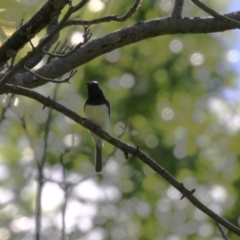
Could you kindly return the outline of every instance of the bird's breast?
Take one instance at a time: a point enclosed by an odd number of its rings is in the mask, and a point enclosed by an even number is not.
[[[104,104],[102,105],[86,105],[85,108],[85,114],[88,120],[100,127],[105,131],[108,129],[109,123],[109,112],[108,107]]]

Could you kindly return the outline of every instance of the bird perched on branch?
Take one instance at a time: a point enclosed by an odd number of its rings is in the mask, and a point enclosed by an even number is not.
[[[84,108],[85,115],[87,119],[96,125],[99,126],[102,130],[107,131],[109,126],[110,118],[110,105],[108,101],[105,97],[102,90],[99,85],[97,81],[87,82],[88,94],[88,98],[85,103]],[[96,173],[101,173],[102,171],[102,149],[104,145],[103,139],[92,133],[91,133],[93,140],[95,144],[95,169]]]

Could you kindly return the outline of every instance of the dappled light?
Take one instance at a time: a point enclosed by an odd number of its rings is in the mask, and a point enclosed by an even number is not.
[[[90,0],[89,4],[88,5],[89,10],[93,12],[98,12],[104,9],[105,5],[103,1],[99,0]]]
[[[70,42],[72,46],[74,46],[82,42],[83,42],[84,39],[83,36],[84,33],[80,31],[76,31],[72,33],[70,38]]]
[[[171,121],[174,117],[174,112],[170,107],[166,107],[162,109],[160,115],[161,113],[161,117],[162,117],[164,121]]]
[[[14,232],[18,232],[31,231],[29,230],[33,229],[34,223],[33,219],[28,218],[23,216],[17,216],[16,219],[13,220],[10,227],[11,227],[11,228]]]
[[[108,62],[113,63],[118,62],[120,58],[120,53],[118,49],[115,50],[105,54],[105,58]]]
[[[10,239],[10,235],[11,235],[9,230],[6,228],[0,228],[0,234],[2,238],[7,240]]]
[[[194,66],[198,66],[203,64],[204,60],[204,55],[201,53],[197,52],[195,53],[194,53],[191,55],[189,59],[190,63]]]
[[[135,79],[133,75],[128,73],[127,73],[123,75],[122,75],[119,80],[120,84],[123,88],[129,89],[133,87],[135,83]]]
[[[181,52],[183,48],[183,44],[181,40],[179,39],[174,39],[170,42],[169,46],[170,50],[174,53],[179,53]]]
[[[172,10],[173,4],[171,0],[160,0],[158,1],[159,3],[159,8],[164,11],[166,12],[170,12],[171,8]]]
[[[80,145],[81,141],[81,136],[80,136],[76,134],[70,134],[66,135],[63,139],[63,142],[65,146],[70,148],[71,147],[75,147]]]
[[[233,63],[239,62],[240,58],[240,52],[237,50],[229,50],[226,55],[226,60]]]
[[[156,136],[154,135],[150,135],[148,136],[147,136],[145,141],[147,146],[150,148],[154,148],[157,147],[157,146],[159,142]]]

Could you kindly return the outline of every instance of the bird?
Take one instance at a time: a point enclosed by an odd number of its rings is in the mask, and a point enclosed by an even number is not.
[[[84,106],[84,111],[85,115],[88,120],[102,129],[102,130],[107,131],[110,123],[110,111],[111,113],[110,105],[109,101],[105,98],[104,94],[100,86],[97,81],[87,82],[88,96]],[[104,143],[103,139],[92,133],[91,133],[93,141],[94,141],[95,145],[95,172],[98,173],[102,173],[102,167],[103,169],[102,160],[102,149],[104,145]]]

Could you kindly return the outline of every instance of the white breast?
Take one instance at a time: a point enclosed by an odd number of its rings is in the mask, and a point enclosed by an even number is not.
[[[109,124],[109,114],[107,106],[104,104],[102,105],[95,105],[97,106],[90,105],[86,105],[85,108],[85,114],[88,120],[100,127],[105,131],[107,131]]]

